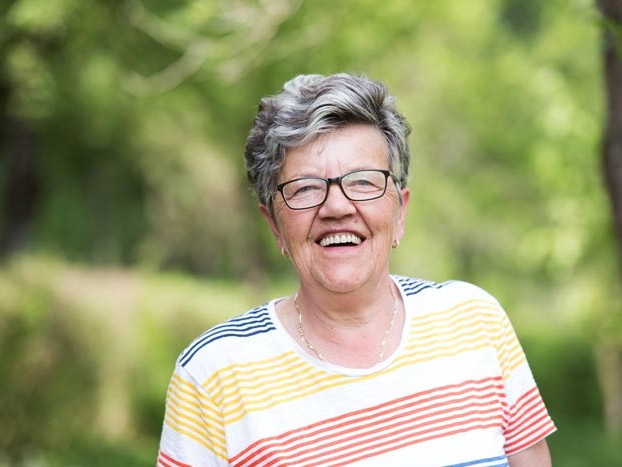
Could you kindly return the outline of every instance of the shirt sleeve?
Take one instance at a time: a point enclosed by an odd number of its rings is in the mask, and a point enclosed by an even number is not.
[[[224,428],[221,411],[212,399],[185,368],[178,363],[169,384],[166,399],[166,406],[157,467],[168,467],[207,466],[212,467],[228,466]]]
[[[537,443],[556,430],[555,426],[545,406],[522,348],[506,313],[501,308],[501,331],[497,345],[497,354],[505,383],[507,400],[508,404],[504,429],[505,443],[504,448],[507,455],[511,455],[523,450]]]

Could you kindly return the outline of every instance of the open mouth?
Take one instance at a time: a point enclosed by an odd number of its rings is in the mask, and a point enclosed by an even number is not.
[[[323,238],[318,242],[320,246],[326,247],[347,246],[354,246],[358,245],[362,243],[363,239],[351,233],[341,234],[329,235]]]

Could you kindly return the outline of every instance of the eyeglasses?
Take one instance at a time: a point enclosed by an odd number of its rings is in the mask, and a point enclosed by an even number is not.
[[[345,197],[352,201],[367,201],[382,197],[386,192],[388,176],[394,177],[389,170],[357,170],[341,176],[332,178],[304,177],[296,179],[277,185],[276,190],[281,193],[286,204],[290,209],[299,210],[312,208],[323,204],[327,198],[330,184],[338,184]]]

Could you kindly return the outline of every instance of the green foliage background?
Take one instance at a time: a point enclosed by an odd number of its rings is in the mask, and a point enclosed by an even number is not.
[[[458,278],[475,282],[501,299],[516,326],[559,432],[549,439],[556,466],[622,465],[621,440],[604,434],[601,421],[601,399],[592,351],[599,343],[622,340],[622,317],[616,255],[600,173],[599,148],[604,106],[600,62],[600,20],[590,0],[442,0],[438,1],[304,0],[188,0],[173,2],[154,0],[0,0],[0,99],[5,136],[13,121],[30,129],[42,191],[22,249],[2,263],[0,273],[0,465],[153,465],[156,453],[166,387],[176,354],[203,329],[295,287],[292,268],[279,256],[246,183],[242,150],[259,97],[278,91],[284,81],[300,73],[358,72],[387,82],[412,126],[411,202],[406,237],[392,260],[393,272],[436,280]],[[0,144],[0,202],[7,204],[10,145],[5,137]]]

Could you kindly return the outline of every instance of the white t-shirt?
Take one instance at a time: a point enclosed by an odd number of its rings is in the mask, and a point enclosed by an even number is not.
[[[210,329],[195,340],[179,357],[167,394],[166,411],[158,461],[159,466],[378,466],[456,467],[461,466],[490,467],[508,466],[506,456],[525,449],[556,430],[545,408],[522,349],[504,310],[492,296],[476,286],[463,282],[437,283],[393,275],[405,305],[406,319],[400,346],[388,359],[368,369],[346,368],[314,359],[285,331],[275,312],[276,299]]]

